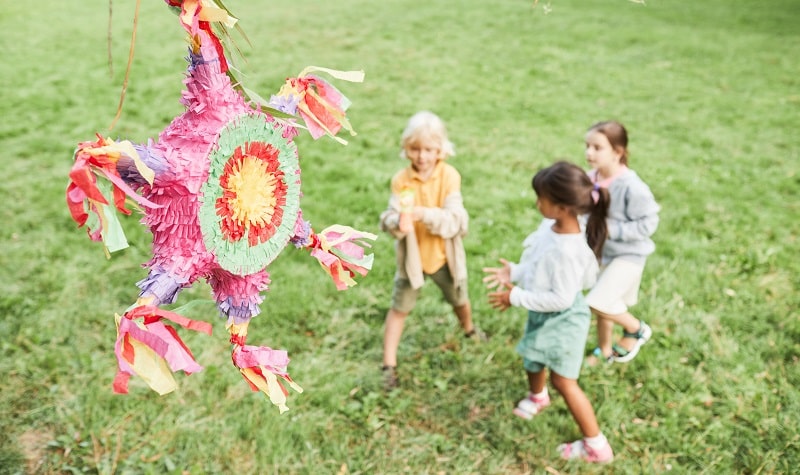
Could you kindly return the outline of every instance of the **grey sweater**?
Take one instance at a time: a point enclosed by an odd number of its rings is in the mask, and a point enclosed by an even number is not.
[[[618,257],[643,263],[648,255],[654,252],[655,245],[651,238],[657,228],[659,221],[658,213],[660,209],[650,189],[638,176],[634,171],[629,169],[613,181],[609,187],[610,203],[607,222],[609,235],[603,247],[602,261],[604,265]]]

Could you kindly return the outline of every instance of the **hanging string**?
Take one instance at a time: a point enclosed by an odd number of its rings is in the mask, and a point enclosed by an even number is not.
[[[113,4],[113,0],[109,0],[108,21],[107,37],[108,61],[110,78],[113,78],[113,71],[112,48],[112,22]]]
[[[110,132],[114,127],[121,115],[122,108],[124,101],[132,63],[134,55],[136,35],[138,22],[140,3],[141,5],[141,0],[137,0],[136,4],[131,41],[128,60],[119,103],[116,114],[109,128]]]

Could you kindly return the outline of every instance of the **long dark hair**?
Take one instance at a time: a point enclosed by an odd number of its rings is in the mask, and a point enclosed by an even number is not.
[[[586,234],[587,242],[597,258],[601,257],[602,249],[608,235],[606,220],[608,207],[610,200],[608,190],[596,186],[591,180],[583,169],[576,165],[566,161],[558,161],[552,165],[537,172],[532,180],[532,186],[537,196],[546,198],[554,204],[568,207],[577,214],[588,214],[588,221],[586,227]]]

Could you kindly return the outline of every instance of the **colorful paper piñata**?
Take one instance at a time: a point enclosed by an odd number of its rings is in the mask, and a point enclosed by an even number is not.
[[[161,395],[177,388],[172,373],[181,370],[188,374],[202,369],[170,323],[192,330],[211,334],[210,323],[194,321],[159,307],[174,303],[179,292],[201,278],[208,282],[233,344],[232,362],[254,391],[263,391],[282,412],[287,410],[285,384],[299,392],[303,391],[287,374],[289,359],[285,351],[245,344],[249,321],[258,314],[270,281],[267,266],[289,245],[311,252],[341,291],[355,284],[356,273],[364,277],[372,266],[372,255],[364,251],[377,236],[336,224],[316,234],[301,212],[301,173],[294,139],[297,127],[307,128],[315,139],[327,134],[333,138],[343,128],[354,134],[344,114],[350,102],[335,88],[311,72],[323,72],[341,80],[362,81],[362,71],[343,72],[312,67],[286,82],[268,104],[233,80],[220,37],[237,22],[219,0],[165,0],[168,6],[177,11],[180,24],[188,32],[190,43],[187,74],[181,100],[186,109],[159,134],[158,140],[143,145],[97,136],[97,140],[78,144],[66,194],[70,213],[79,226],[86,226],[90,239],[103,242],[107,254],[128,246],[117,213],[130,214],[125,198],[131,198],[143,209],[143,222],[153,234],[152,257],[145,265],[150,273],[138,283],[139,299],[122,315],[116,315],[117,337],[115,348],[119,370],[113,386],[117,393],[128,393],[128,379],[135,374]]]

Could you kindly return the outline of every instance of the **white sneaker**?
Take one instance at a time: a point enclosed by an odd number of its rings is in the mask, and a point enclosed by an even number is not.
[[[613,461],[614,456],[613,451],[607,440],[601,448],[595,449],[581,439],[568,444],[560,444],[557,449],[560,453],[563,459],[571,460],[580,458],[587,462],[604,464]]]
[[[529,396],[519,401],[513,412],[513,414],[524,419],[529,420],[531,419],[551,403],[549,393],[542,396],[536,397],[532,394],[529,394]]]

